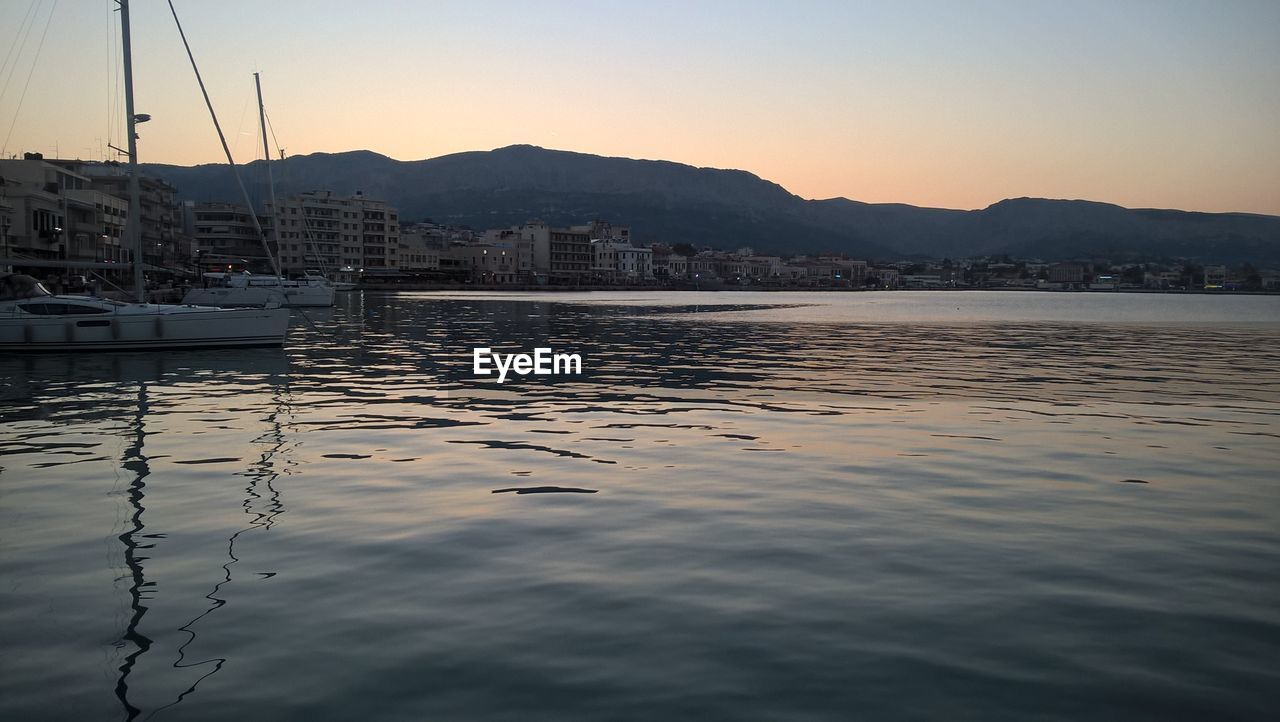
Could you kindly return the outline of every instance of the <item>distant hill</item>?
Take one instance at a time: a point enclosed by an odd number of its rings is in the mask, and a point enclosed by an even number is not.
[[[746,171],[700,168],[671,162],[605,157],[519,145],[489,151],[465,152],[422,161],[399,161],[368,151],[298,156],[271,164],[278,195],[323,188],[345,195],[359,191],[397,206],[404,221],[427,219],[481,229],[508,226],[534,218],[565,225],[601,218],[632,227],[636,239],[731,249],[744,246],[772,254],[836,252],[884,260],[916,256],[955,257],[1005,253],[1049,260],[1099,256],[1115,260],[1185,257],[1203,262],[1280,264],[1280,217],[1238,213],[1202,213],[1171,210],[1133,209],[1091,201],[1020,198],[1002,201],[982,210],[963,211],[894,204],[869,204],[845,199],[805,200]],[[175,185],[183,199],[237,201],[240,195],[229,169],[222,164],[190,167],[148,164],[144,170]],[[256,202],[266,196],[265,166],[258,160],[241,170]]]

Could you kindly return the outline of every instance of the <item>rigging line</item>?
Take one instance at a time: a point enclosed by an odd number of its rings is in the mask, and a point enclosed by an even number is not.
[[[25,50],[36,15],[36,0],[32,0],[29,10],[29,15],[23,19],[22,23],[19,27],[18,34],[6,57],[5,63],[3,67],[7,67],[7,71],[0,71],[5,73],[5,78],[3,86],[0,90],[0,100],[6,95],[14,72],[21,60],[22,54]],[[9,55],[13,55],[13,64],[9,65]],[[18,49],[17,55],[13,54],[14,49]]]
[[[222,147],[245,202],[253,225],[262,243],[265,252],[271,260],[274,273],[277,278],[281,278],[281,271],[277,260],[271,251],[257,215],[253,210],[253,205],[240,173],[234,161],[195,60],[172,1],[168,0],[168,4],[190,61],[206,104],[219,137]]]
[[[123,62],[123,20],[117,8],[115,12],[113,32],[117,43],[115,47],[118,51],[113,55],[113,62],[115,69],[115,89],[114,93],[115,113],[114,137],[117,145],[127,147],[128,120],[125,105],[126,104]],[[110,0],[118,6],[120,0]],[[127,156],[126,152],[119,154]]]
[[[113,80],[112,76],[113,66],[109,57],[114,51],[113,28],[111,21],[111,0],[107,0],[105,4],[108,14],[108,20],[106,27],[108,60],[104,65],[105,75],[105,99],[106,111],[105,136],[107,147],[112,144],[112,131],[111,127],[113,111]],[[102,156],[100,160],[107,161],[106,148],[102,148]]]
[[[272,150],[278,151],[279,159],[284,160],[283,148],[279,146],[278,138],[277,138],[272,124],[269,115],[264,113],[271,136],[272,143],[276,147]]]
[[[243,130],[244,122],[248,107],[254,96],[252,85],[251,84],[247,93],[246,93],[238,128],[235,137],[233,148],[233,153],[239,153],[239,146],[242,136],[247,133]]]
[[[310,318],[302,308],[296,307],[291,310],[297,312],[298,312],[316,332],[331,338],[337,339],[338,337],[335,333],[329,332],[317,325],[313,319]]]
[[[307,240],[305,244],[304,259],[307,251],[311,253],[320,268],[321,274],[327,276],[328,271],[324,260],[320,253],[319,246],[312,232],[304,207],[302,215],[304,234]],[[263,115],[266,125],[270,132],[273,144],[279,149],[279,143],[274,131],[274,127],[270,121],[269,116],[264,110]],[[280,155],[283,161],[282,148]],[[269,152],[264,148],[264,153]],[[276,242],[279,243],[279,237]]]
[[[306,247],[312,254],[315,258],[321,274],[327,277],[328,271],[323,258],[320,254],[319,247],[311,231],[310,224],[307,217],[305,204],[304,203],[302,218],[303,226],[307,241]]]
[[[32,77],[36,67],[54,14],[57,6],[57,0],[54,0],[37,48],[34,58],[16,108],[13,119],[3,145],[0,149],[0,158],[7,152],[7,147],[22,107]]]
[[[27,12],[18,28],[14,41],[11,45],[3,63],[0,67],[0,74],[5,74],[5,69],[9,67],[10,60],[12,57],[16,68],[18,58],[13,58],[15,49],[18,47],[20,37],[24,38],[22,41],[25,45],[25,40],[24,31],[29,33],[28,23],[33,16],[36,5],[36,0],[31,0],[29,4]],[[7,90],[8,83],[7,78],[4,87]],[[0,92],[0,97],[3,97],[4,92]]]
[[[119,35],[119,15],[113,7],[117,0],[107,0],[109,43],[108,47],[109,59],[107,66],[107,141],[108,147],[119,145],[118,140],[122,133],[120,126],[123,114],[120,109],[121,97],[123,93],[121,85],[121,70],[122,54],[119,50],[120,46]],[[116,157],[104,151],[104,160]]]

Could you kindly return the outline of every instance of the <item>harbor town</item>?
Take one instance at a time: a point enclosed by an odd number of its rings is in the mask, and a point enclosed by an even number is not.
[[[843,253],[783,256],[757,254],[751,247],[723,248],[664,242],[634,227],[591,217],[561,228],[533,218],[519,225],[483,229],[403,217],[392,204],[357,191],[347,196],[327,189],[289,194],[255,212],[236,202],[180,200],[179,189],[157,177],[140,177],[141,259],[153,298],[178,298],[210,273],[273,273],[272,255],[287,278],[321,274],[334,282],[367,289],[411,289],[489,287],[513,289],[660,288],[695,290],[755,289],[992,289],[1138,291],[1263,292],[1280,290],[1280,269],[1250,265],[1209,265],[1182,258],[1116,259],[1086,257],[1053,261],[1004,255],[969,258],[855,258]],[[0,269],[32,275],[58,291],[105,293],[122,284],[133,258],[124,233],[129,208],[127,168],[119,163],[46,158],[29,152],[22,158],[0,159]]]

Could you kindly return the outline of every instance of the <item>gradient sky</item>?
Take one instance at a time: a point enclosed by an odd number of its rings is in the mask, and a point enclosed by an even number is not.
[[[1131,206],[1280,214],[1280,1],[1107,1],[763,2],[688,0],[681,2],[487,2],[174,0],[238,162],[258,153],[251,72],[261,71],[271,124],[289,155],[367,148],[405,161],[524,143],[559,149],[748,170],[808,198],[834,197],[955,208],[981,208],[1007,197],[1086,198]],[[117,85],[118,28],[107,0],[0,0],[0,55],[5,55],[0,114],[6,156],[25,151],[98,159],[108,140],[123,146]],[[221,161],[221,152],[165,0],[132,0],[137,108],[155,118],[141,128],[140,160],[182,164]],[[50,15],[47,35],[23,97],[34,54]]]

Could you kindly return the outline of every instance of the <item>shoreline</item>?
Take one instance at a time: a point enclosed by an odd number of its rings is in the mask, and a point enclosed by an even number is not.
[[[1015,288],[1005,287],[905,288],[889,289],[867,288],[735,286],[698,287],[691,285],[594,285],[558,286],[515,284],[386,283],[361,284],[352,291],[424,291],[548,293],[599,292],[762,292],[792,293],[799,292],[845,293],[921,291],[950,293],[979,291],[1055,293],[1202,295],[1240,296],[1245,295],[1258,295],[1263,296],[1280,295],[1280,291],[1256,290],[1188,289],[1086,289]]]

